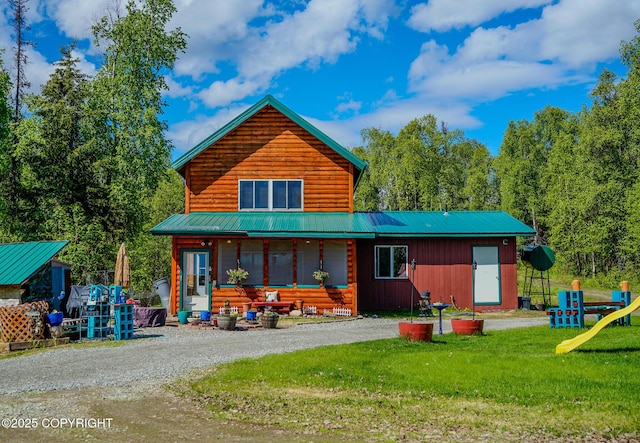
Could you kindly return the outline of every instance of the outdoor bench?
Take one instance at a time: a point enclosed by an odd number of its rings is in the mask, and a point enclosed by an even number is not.
[[[281,302],[252,302],[258,311],[263,311],[266,307],[270,307],[276,312],[282,314],[288,314],[292,310],[293,302],[279,301]]]

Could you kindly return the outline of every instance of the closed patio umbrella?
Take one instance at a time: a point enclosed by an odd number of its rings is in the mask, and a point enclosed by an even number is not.
[[[130,270],[129,263],[126,251],[125,243],[122,243],[119,249],[116,260],[114,280],[114,284],[122,286],[125,289],[129,288],[131,284],[130,279]]]

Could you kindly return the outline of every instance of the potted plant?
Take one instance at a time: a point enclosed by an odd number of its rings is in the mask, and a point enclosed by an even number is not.
[[[263,327],[264,328],[268,328],[272,329],[277,327],[277,324],[279,319],[279,315],[271,310],[265,310],[265,311],[261,317],[261,323]]]
[[[473,299],[472,304],[472,319],[453,318],[451,321],[452,330],[454,334],[461,335],[482,335],[483,333],[484,319],[475,319],[475,302]]]
[[[237,286],[241,286],[244,281],[248,278],[249,272],[240,267],[232,269],[225,271],[228,277],[227,284],[233,284]]]
[[[234,284],[236,291],[241,298],[246,295],[244,288],[242,286],[243,282],[248,278],[249,273],[244,269],[238,266],[237,268],[227,270],[226,272],[228,277],[227,284]]]
[[[411,293],[410,318],[409,322],[404,321],[398,323],[399,331],[400,336],[404,337],[412,341],[421,341],[430,342],[432,341],[433,323],[414,323],[413,320],[414,293],[414,289],[412,284]],[[416,262],[414,258],[411,263],[411,268],[413,274],[416,268]]]
[[[314,279],[318,281],[319,283],[324,284],[324,281],[328,279],[330,277],[329,273],[321,269],[319,269],[315,271],[314,270],[313,275]]]
[[[222,314],[217,316],[217,324],[219,329],[226,330],[235,330],[237,319],[237,314],[233,314],[229,315]]]
[[[235,330],[236,323],[237,319],[237,315],[230,315],[230,303],[228,298],[224,301],[223,309],[223,313],[217,316],[216,321],[218,327],[223,330]]]

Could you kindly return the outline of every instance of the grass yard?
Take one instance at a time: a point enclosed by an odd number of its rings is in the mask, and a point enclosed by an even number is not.
[[[576,441],[639,440],[640,421],[640,326],[606,328],[591,341],[568,354],[555,355],[555,345],[585,330],[541,327],[488,332],[482,337],[435,336],[433,343],[412,343],[402,338],[315,349],[240,361],[214,368],[204,375],[174,384],[171,388],[210,410],[220,418],[247,423],[267,423],[345,441],[431,441]]]

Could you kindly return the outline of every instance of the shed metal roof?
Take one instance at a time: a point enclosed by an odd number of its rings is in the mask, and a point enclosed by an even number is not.
[[[176,170],[179,171],[192,159],[239,126],[265,107],[270,105],[288,118],[335,151],[354,165],[357,170],[355,176],[356,184],[361,173],[365,168],[367,164],[361,159],[325,134],[272,96],[267,94],[266,96],[198,144],[172,163],[172,167]]]
[[[150,233],[158,235],[243,235],[256,237],[355,238],[394,237],[475,237],[530,236],[535,235],[535,230],[502,211],[452,211],[448,212],[406,211],[377,211],[375,212],[338,213],[330,212],[214,212],[182,214],[173,215],[154,227]]]
[[[21,285],[68,244],[68,241],[41,241],[37,242],[0,244],[0,285]]]

